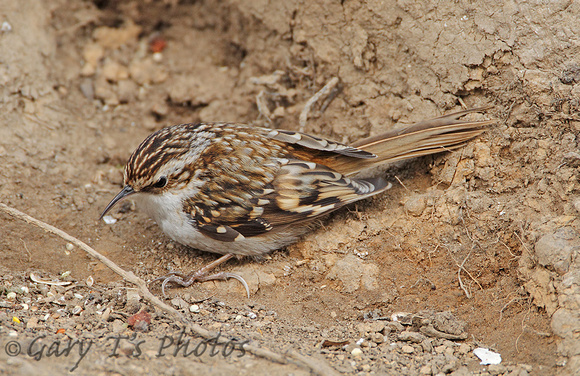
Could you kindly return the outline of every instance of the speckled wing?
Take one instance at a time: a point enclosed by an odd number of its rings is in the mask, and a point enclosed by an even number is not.
[[[236,184],[231,180],[228,191],[218,190],[202,199],[203,193],[186,203],[186,209],[196,226],[202,233],[210,238],[226,242],[238,241],[248,237],[256,236],[292,225],[311,220],[335,210],[345,205],[376,194],[391,187],[382,178],[370,179],[350,179],[324,166],[315,163],[281,158],[277,160],[277,166],[266,164],[265,175],[255,180],[254,188],[249,187],[247,182]],[[232,198],[234,194],[238,195],[241,199]]]
[[[299,160],[283,160],[281,168],[273,183],[274,192],[263,198],[269,201],[264,207],[264,213],[262,217],[273,226],[281,226],[311,220],[340,208],[345,205],[377,194],[391,187],[391,185],[381,178],[365,179],[351,179],[325,166],[312,162],[307,162]]]
[[[333,141],[294,131],[280,130],[266,130],[265,135],[272,139],[293,145],[298,145],[308,149],[332,153],[349,157],[364,159],[372,159],[377,157],[375,154],[358,148],[346,145]]]

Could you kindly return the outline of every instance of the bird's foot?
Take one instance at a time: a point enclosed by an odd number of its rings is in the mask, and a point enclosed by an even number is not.
[[[187,276],[180,272],[171,272],[164,276],[154,279],[152,283],[162,281],[161,286],[164,297],[166,297],[165,290],[167,284],[172,283],[185,287],[189,287],[196,282],[203,282],[213,280],[226,280],[230,278],[233,278],[237,280],[243,285],[246,290],[248,298],[250,297],[250,293],[248,285],[244,279],[240,275],[232,273],[224,272],[209,274],[210,271],[219,265],[225,262],[234,256],[233,254],[227,254]]]

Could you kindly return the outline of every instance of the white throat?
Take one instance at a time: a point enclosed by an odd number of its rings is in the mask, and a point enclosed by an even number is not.
[[[139,208],[149,215],[160,227],[163,231],[173,239],[180,242],[183,237],[183,231],[191,232],[192,228],[189,218],[183,210],[183,203],[187,195],[181,194],[175,194],[168,192],[160,194],[139,193],[135,195],[135,200]]]

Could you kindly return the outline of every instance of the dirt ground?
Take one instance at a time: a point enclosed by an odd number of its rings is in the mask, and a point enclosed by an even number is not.
[[[1,212],[0,217],[0,369],[3,374],[60,374],[72,370],[80,374],[252,374],[295,375],[343,373],[361,374],[546,375],[580,373],[580,135],[580,4],[568,0],[545,2],[366,1],[232,0],[217,1],[173,0],[146,1],[0,0],[0,201],[67,232],[147,281],[173,270],[194,271],[217,257],[173,243],[130,200],[113,211],[114,224],[98,221],[99,214],[122,186],[122,167],[133,149],[151,132],[171,124],[204,121],[233,121],[298,131],[304,104],[333,77],[339,78],[338,90],[313,106],[304,131],[347,143],[404,124],[467,107],[494,106],[483,115],[498,120],[484,135],[461,150],[402,163],[383,172],[394,185],[387,193],[332,214],[300,242],[262,258],[231,261],[220,269],[239,273],[250,283],[250,299],[236,280],[169,289],[167,301],[205,329],[236,339],[229,348],[221,346],[218,353],[173,354],[168,338],[177,340],[182,326],[166,313],[144,301],[133,286],[71,244]],[[482,366],[472,350],[487,347],[502,356],[501,365]],[[283,354],[279,362],[243,351],[245,342]],[[39,278],[73,282],[66,286],[34,282],[31,273]],[[134,314],[141,309],[151,315],[136,325]],[[76,340],[78,345],[68,354],[59,350]],[[185,332],[197,346],[202,339]],[[150,287],[161,298],[158,284]],[[406,312],[395,322],[392,314]]]

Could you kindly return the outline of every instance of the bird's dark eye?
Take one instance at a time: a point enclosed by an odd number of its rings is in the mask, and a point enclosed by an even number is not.
[[[163,176],[161,177],[160,177],[158,181],[152,185],[152,187],[157,188],[162,188],[166,186],[167,184],[167,177]]]

